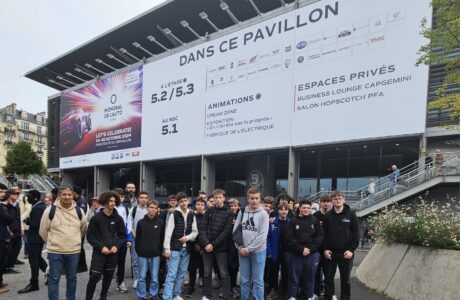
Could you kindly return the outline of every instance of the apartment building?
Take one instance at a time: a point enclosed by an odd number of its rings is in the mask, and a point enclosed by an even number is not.
[[[0,109],[0,167],[3,167],[6,163],[6,156],[8,151],[11,151],[14,145],[21,141],[29,142],[39,158],[47,165],[47,120],[45,111],[34,114],[21,109],[18,109],[16,103],[12,103]]]

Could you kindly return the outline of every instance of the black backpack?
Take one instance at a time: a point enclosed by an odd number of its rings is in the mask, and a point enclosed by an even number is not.
[[[56,211],[56,206],[54,205],[52,205],[50,211],[49,216],[49,220],[52,221],[55,215]],[[82,218],[82,214],[81,209],[77,206],[75,206],[76,211],[79,219],[81,222]]]

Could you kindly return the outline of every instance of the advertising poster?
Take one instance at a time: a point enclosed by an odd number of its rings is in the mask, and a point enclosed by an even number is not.
[[[61,164],[72,163],[72,160],[63,160],[62,158],[79,156],[109,151],[140,147],[141,143],[142,115],[142,86],[143,68],[139,67],[96,82],[90,85],[63,95],[61,99],[60,122],[60,148]]]

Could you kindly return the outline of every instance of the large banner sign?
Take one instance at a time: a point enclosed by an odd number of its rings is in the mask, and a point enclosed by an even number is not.
[[[89,154],[112,151],[113,155],[104,156],[104,161],[116,159],[122,159],[126,152],[118,150],[137,148],[141,146],[142,110],[142,85],[143,67],[118,74],[75,91],[65,94],[61,98],[60,121],[60,145],[61,167],[90,164],[94,164],[100,162],[92,158]]]
[[[294,10],[167,57],[144,66],[142,136],[138,160],[158,159],[175,157],[317,144],[422,133],[425,129],[428,70],[426,66],[415,67],[419,47],[427,42],[420,35],[420,22],[425,17],[429,22],[431,14],[428,0],[390,0],[386,1],[368,0],[324,0]],[[110,151],[108,146],[94,151]],[[97,161],[101,164],[114,161]]]

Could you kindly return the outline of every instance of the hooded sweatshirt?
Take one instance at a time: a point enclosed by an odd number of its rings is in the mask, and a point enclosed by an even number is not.
[[[254,210],[252,210],[249,205],[245,208],[243,216],[241,216],[241,211],[239,212],[234,225],[233,230],[234,232],[240,223],[242,223],[243,243],[243,246],[236,246],[240,248],[242,247],[247,249],[249,253],[257,253],[266,250],[266,241],[269,228],[269,217],[266,211],[260,206]]]
[[[75,254],[80,252],[82,239],[86,229],[87,222],[85,214],[82,211],[82,219],[80,220],[76,211],[76,204],[74,200],[69,208],[64,208],[61,204],[59,199],[55,201],[56,211],[53,220],[49,220],[49,215],[51,206],[46,209],[41,219],[39,232],[41,237],[47,244],[48,253],[67,254]]]

